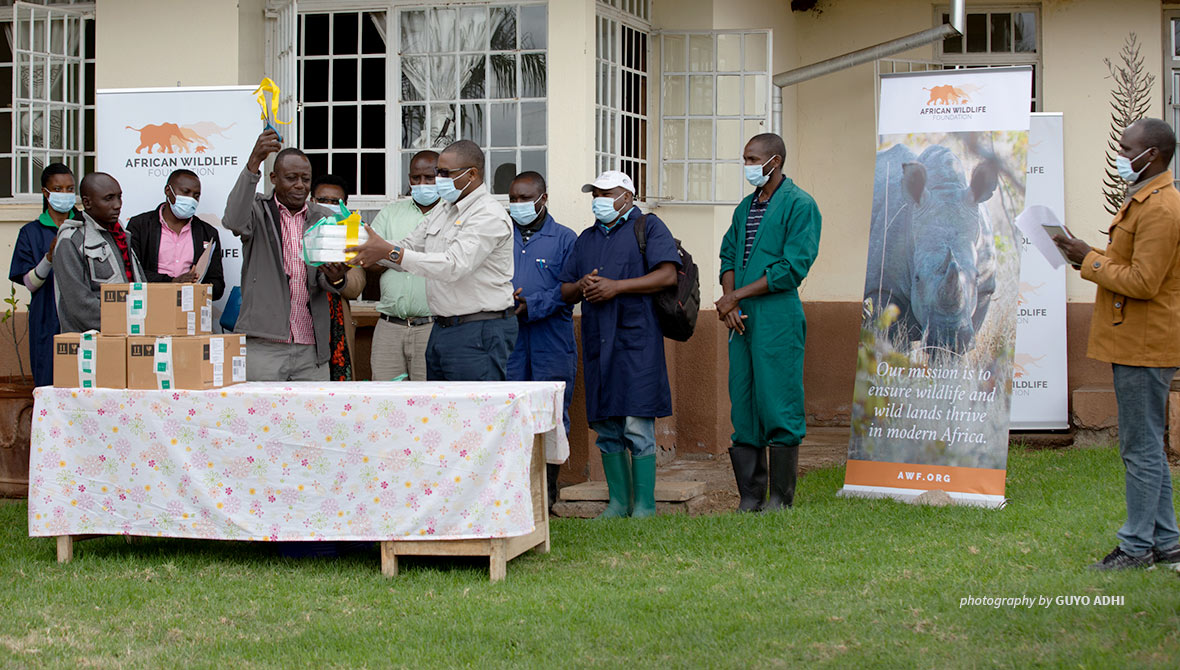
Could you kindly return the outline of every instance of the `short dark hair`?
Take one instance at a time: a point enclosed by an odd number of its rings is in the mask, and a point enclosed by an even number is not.
[[[199,182],[199,178],[197,174],[191,170],[183,168],[179,168],[170,173],[166,182],[169,185],[173,184],[175,180],[181,177],[190,177],[197,180]]]
[[[784,142],[780,135],[773,133],[762,133],[751,138],[750,142],[755,143],[765,149],[774,155],[779,155],[785,162],[786,154],[786,150]]]
[[[79,185],[78,190],[79,194],[86,198],[93,193],[94,189],[105,180],[109,180],[118,183],[116,179],[110,174],[103,172],[93,172],[84,176]]]
[[[320,175],[313,179],[311,187],[311,193],[313,197],[318,187],[324,185],[335,186],[339,187],[344,194],[346,200],[350,193],[346,180],[341,176],[329,173]]]
[[[275,168],[286,158],[290,156],[298,157],[310,162],[306,154],[298,148],[292,147],[288,147],[279,151],[276,155],[273,164]]]
[[[547,185],[543,176],[539,173],[535,171],[524,171],[515,176],[514,181],[528,180],[533,182],[539,186],[541,192],[543,193],[547,192]]]
[[[1176,148],[1176,136],[1170,125],[1165,120],[1154,118],[1144,118],[1135,122],[1141,129],[1146,146],[1156,148],[1161,155],[1164,164],[1170,164]]]
[[[415,162],[424,159],[428,159],[437,164],[439,153],[432,150],[421,150],[413,155],[410,160],[411,165]]]
[[[485,158],[484,153],[476,143],[470,140],[460,140],[451,144],[444,149],[443,153],[453,153],[471,165],[475,166],[482,174],[485,166]]]
[[[47,187],[49,181],[52,176],[63,174],[68,174],[72,176],[73,174],[70,168],[64,164],[59,162],[55,162],[48,165],[42,170],[40,179],[42,188]]]

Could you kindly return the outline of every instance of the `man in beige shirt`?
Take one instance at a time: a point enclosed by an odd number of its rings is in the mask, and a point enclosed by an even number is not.
[[[368,242],[354,249],[357,253],[352,262],[365,268],[377,264],[425,277],[427,303],[436,320],[426,350],[427,378],[433,381],[504,381],[507,361],[517,338],[518,326],[514,311],[513,284],[514,259],[512,225],[504,206],[494,199],[484,184],[485,155],[473,141],[461,140],[448,146],[438,158],[436,184],[442,201],[410,235],[396,244],[389,243],[368,227]]]

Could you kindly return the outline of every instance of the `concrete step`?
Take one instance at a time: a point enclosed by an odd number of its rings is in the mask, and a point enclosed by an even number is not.
[[[706,490],[706,482],[698,481],[661,481],[657,479],[655,490],[655,497],[657,502],[685,502],[691,499],[704,494]],[[559,494],[559,499],[563,501],[608,501],[609,497],[607,483],[603,481],[590,481],[562,488]]]

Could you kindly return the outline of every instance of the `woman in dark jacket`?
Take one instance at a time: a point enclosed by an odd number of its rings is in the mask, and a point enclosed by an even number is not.
[[[225,289],[219,236],[216,228],[194,215],[200,196],[200,182],[196,174],[188,170],[180,169],[171,173],[164,190],[165,201],[156,208],[129,219],[127,229],[131,239],[131,246],[142,265],[148,282],[175,282],[212,284],[213,300],[219,300]],[[193,267],[204,251],[207,243],[212,249],[209,266],[202,279]],[[191,256],[188,246],[191,239]]]

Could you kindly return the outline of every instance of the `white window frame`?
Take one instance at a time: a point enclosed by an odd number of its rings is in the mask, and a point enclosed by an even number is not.
[[[773,31],[766,29],[745,30],[665,31],[660,34],[660,117],[657,153],[659,165],[660,199],[673,204],[706,205],[735,204],[741,201],[718,198],[718,175],[720,170],[731,170],[734,180],[741,179],[741,166],[745,163],[741,155],[718,156],[716,123],[721,120],[737,121],[742,137],[748,140],[754,128],[747,127],[750,122],[759,122],[758,133],[771,132],[772,88]],[[708,70],[693,71],[690,63],[686,62],[686,71],[668,71],[666,65],[665,39],[670,36],[683,36],[687,43],[692,37],[704,35],[712,38],[713,67]],[[717,110],[718,90],[717,81],[719,76],[738,76],[743,83],[743,104],[738,114],[718,115]],[[689,134],[688,121],[706,119],[713,123],[713,143],[709,158],[693,158],[688,155]],[[712,113],[708,115],[692,114],[687,105],[691,99],[691,88],[686,81],[692,76],[711,76],[713,81],[711,107]],[[741,38],[740,66],[738,70],[722,71],[717,69],[718,37],[723,35],[735,35]],[[712,198],[703,200],[689,197],[689,167],[695,165],[711,165]],[[665,121],[685,121],[685,158],[669,158],[664,154]],[[664,106],[668,76],[685,76],[686,82],[686,108],[682,114],[668,114]],[[750,35],[764,35],[766,40],[766,61],[762,70],[746,69],[746,38]],[[764,78],[763,109],[749,111],[744,109],[744,81],[746,76],[760,76]],[[684,173],[680,186],[681,197],[669,194],[671,186],[666,177],[668,164],[684,165]],[[740,186],[743,198],[749,187],[743,180]]]
[[[1164,50],[1162,71],[1164,75],[1165,81],[1167,119],[1174,132],[1180,131],[1180,54],[1177,50],[1180,46],[1180,40],[1175,32],[1180,26],[1180,8],[1173,7],[1164,9],[1163,18],[1163,38],[1161,43]],[[1171,167],[1175,184],[1180,189],[1180,144],[1178,144],[1176,153],[1173,158]]]
[[[652,192],[651,163],[651,98],[652,84],[651,69],[654,35],[650,25],[637,14],[612,7],[606,0],[599,0],[596,6],[595,42],[596,46],[595,71],[596,100],[595,111],[595,168],[598,173],[608,170],[623,170],[625,161],[636,164],[639,172],[632,176],[637,191],[636,200],[644,204]],[[621,62],[625,30],[645,35],[644,60],[648,70],[642,71]],[[624,73],[643,78],[642,92],[646,102],[639,111],[624,111],[621,107]],[[623,146],[624,119],[635,121],[640,127],[637,150],[626,155]],[[611,0],[617,6],[625,0]],[[649,6],[644,4],[643,8],[650,16]],[[609,35],[604,35],[603,27],[609,29]]]
[[[95,153],[93,146],[94,138],[88,136],[86,120],[95,118],[93,94],[87,104],[87,64],[94,67],[94,59],[86,57],[87,39],[85,22],[95,20],[94,3],[61,2],[37,3],[18,2],[0,11],[0,23],[8,23],[13,36],[12,61],[12,107],[1,110],[10,114],[11,152],[0,155],[10,161],[10,195],[3,198],[5,202],[40,203],[40,171],[51,162],[64,162],[79,176],[93,169]],[[43,34],[45,49],[38,50],[31,36],[26,36],[25,31],[30,24],[48,33],[54,24],[60,26],[63,50],[68,43],[71,29],[79,32],[75,54],[54,53],[50,44],[53,35]],[[20,128],[24,118],[30,118],[40,112],[42,144],[33,146],[31,131],[23,142]],[[53,100],[52,86],[42,83],[40,97],[35,82],[39,70],[41,82],[48,81],[55,66],[61,68],[61,100]],[[61,113],[60,146],[54,147],[49,144],[53,112]],[[24,81],[31,82],[21,90]],[[22,176],[28,180],[23,185]]]
[[[934,43],[934,60],[942,64],[943,69],[952,69],[1030,65],[1033,69],[1034,83],[1032,94],[1033,111],[1043,111],[1042,92],[1044,76],[1043,59],[1044,44],[1042,36],[1043,32],[1042,12],[1040,4],[1008,4],[999,3],[978,6],[972,5],[967,8],[966,14],[1023,13],[1034,13],[1036,25],[1035,33],[1036,48],[1034,52],[990,52],[991,33],[989,19],[988,38],[989,50],[984,52],[966,52],[964,35],[964,53],[947,53],[943,51],[944,41]],[[933,25],[941,25],[944,14],[949,14],[949,5],[935,7]]]
[[[386,123],[385,127],[386,179],[386,195],[350,195],[349,205],[357,209],[376,209],[405,194],[406,179],[402,165],[402,140],[400,92],[401,86],[401,46],[400,15],[401,11],[424,10],[441,7],[440,3],[423,0],[297,0],[269,0],[267,17],[270,21],[267,57],[277,82],[284,91],[283,100],[287,100],[287,90],[291,91],[290,104],[293,115],[285,117],[280,110],[280,118],[294,118],[293,124],[302,124],[304,109],[297,83],[300,64],[298,37],[299,22],[303,14],[351,12],[386,12]],[[454,6],[552,4],[547,0],[464,0],[444,3]],[[546,125],[552,108],[552,101],[548,93],[551,87],[550,52],[554,36],[547,33],[546,60]],[[545,147],[516,146],[515,150],[545,149],[547,172],[550,140],[553,128],[547,128]],[[486,161],[485,170],[491,170],[491,147],[485,149]],[[297,127],[283,126],[284,135],[289,127],[296,137],[302,137]],[[507,201],[507,195],[497,195],[498,199]],[[485,179],[490,185],[491,177],[489,173]],[[486,104],[486,100],[477,101],[471,103]],[[277,50],[288,45],[282,54]],[[518,124],[518,140],[522,138]]]

